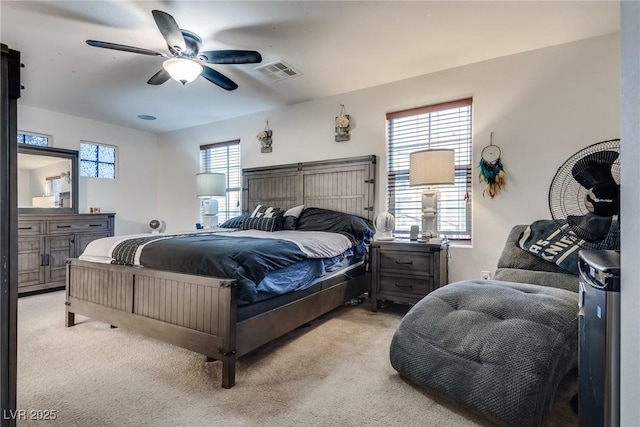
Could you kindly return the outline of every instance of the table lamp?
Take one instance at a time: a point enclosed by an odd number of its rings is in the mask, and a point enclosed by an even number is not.
[[[418,186],[425,185],[429,186],[438,185],[451,185],[455,183],[455,153],[453,149],[434,149],[415,152],[410,154],[410,186]],[[438,190],[429,188],[422,192],[421,198],[422,212],[422,237],[424,241],[430,241],[435,242],[439,241],[439,236],[437,216],[438,212]]]
[[[197,197],[205,199],[205,228],[210,228],[217,225],[218,203],[214,198],[226,196],[226,176],[222,173],[215,173],[207,172],[205,173],[199,173],[196,175],[197,191]]]

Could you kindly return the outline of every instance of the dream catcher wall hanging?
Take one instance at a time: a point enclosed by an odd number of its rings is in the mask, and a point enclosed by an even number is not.
[[[479,163],[480,172],[479,177],[481,183],[486,182],[488,187],[483,191],[483,195],[487,195],[492,198],[496,196],[501,188],[506,184],[506,174],[501,159],[501,151],[499,147],[493,144],[493,132],[490,133],[490,145],[484,147],[481,153],[481,159]]]

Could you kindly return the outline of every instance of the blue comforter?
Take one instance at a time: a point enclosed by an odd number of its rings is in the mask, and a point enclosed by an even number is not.
[[[232,237],[215,235],[187,235],[153,242],[146,245],[140,257],[140,265],[151,268],[214,277],[235,279],[237,283],[237,295],[238,301],[253,302],[257,295],[256,287],[268,272],[286,267],[307,258],[306,254],[294,243],[286,240],[245,237]]]

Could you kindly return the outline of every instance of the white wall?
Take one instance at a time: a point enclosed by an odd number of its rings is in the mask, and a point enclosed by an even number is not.
[[[621,5],[621,50],[622,54],[621,105],[621,143],[622,148],[621,165],[622,182],[621,187],[621,227],[622,241],[621,260],[622,266],[621,291],[621,411],[620,426],[636,426],[640,417],[640,406],[638,402],[640,391],[640,313],[637,305],[640,300],[640,287],[638,281],[640,277],[640,267],[637,256],[640,252],[640,223],[638,219],[640,210],[640,193],[637,188],[640,181],[640,98],[640,56],[638,49],[640,42],[640,3],[623,1]]]
[[[619,137],[619,35],[616,34],[505,57],[344,94],[337,97],[320,99],[285,108],[160,135],[158,154],[160,191],[158,195],[158,209],[170,229],[192,228],[198,217],[198,202],[195,196],[195,175],[199,170],[199,144],[241,138],[242,167],[250,167],[373,154],[379,157],[377,180],[376,213],[386,208],[386,112],[472,96],[474,100],[474,165],[478,162],[480,152],[489,142],[489,133],[494,130],[494,143],[501,146],[508,184],[504,192],[492,200],[482,196],[483,188],[474,172],[473,217],[473,248],[452,248],[449,271],[451,280],[478,278],[481,270],[493,270],[509,230],[514,225],[550,217],[547,202],[548,187],[557,168],[571,155],[583,147],[600,141]],[[351,142],[334,143],[333,121],[342,102],[352,118]],[[273,153],[261,155],[259,142],[254,137],[263,127],[266,118],[273,132]],[[161,172],[172,169],[172,175]]]
[[[115,234],[129,234],[149,231],[147,225],[149,220],[156,217],[156,198],[158,169],[157,164],[157,138],[155,134],[22,105],[18,105],[18,130],[53,135],[53,147],[78,150],[81,139],[89,141],[117,146],[117,179],[113,180],[79,177],[79,212],[84,213],[89,212],[89,207],[100,207],[102,213],[115,212]]]

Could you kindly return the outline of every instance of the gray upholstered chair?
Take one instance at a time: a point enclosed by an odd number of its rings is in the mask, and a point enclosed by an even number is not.
[[[516,246],[516,241],[525,226],[516,226],[509,235],[493,281],[463,281],[450,284],[431,293],[415,305],[403,319],[392,340],[390,351],[391,364],[403,377],[459,403],[500,425],[511,426],[543,426],[560,382],[569,371],[577,367],[577,301],[578,277],[565,273],[557,266],[531,255]]]

